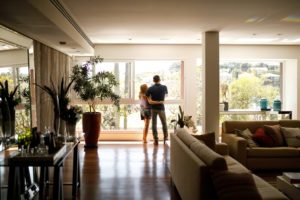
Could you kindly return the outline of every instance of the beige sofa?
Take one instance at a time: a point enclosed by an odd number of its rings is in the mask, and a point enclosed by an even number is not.
[[[222,141],[228,145],[230,155],[249,169],[253,170],[258,169],[272,169],[291,170],[295,170],[300,169],[300,148],[284,146],[274,147],[248,147],[245,139],[234,135],[235,129],[242,130],[249,129],[253,133],[259,128],[265,125],[274,125],[278,124],[283,127],[300,127],[300,120],[281,120],[277,121],[226,121],[222,123]]]
[[[176,130],[176,134],[172,133],[170,135],[171,142],[170,147],[170,170],[172,182],[176,188],[182,200],[213,200],[218,199],[217,194],[211,176],[212,166],[221,166],[225,163],[229,171],[238,172],[245,172],[254,178],[255,186],[263,200],[278,200],[289,199],[282,194],[282,193],[259,177],[253,174],[246,168],[231,157],[227,155],[221,155],[212,150],[188,133],[187,129],[181,128]],[[217,144],[216,149],[217,152],[226,153],[227,151],[222,148]],[[239,190],[235,192],[239,193]]]

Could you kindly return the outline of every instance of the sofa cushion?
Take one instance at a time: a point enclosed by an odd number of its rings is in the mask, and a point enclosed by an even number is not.
[[[279,125],[264,125],[264,127],[266,134],[272,137],[274,142],[275,142],[276,147],[277,146],[283,146],[284,144],[284,140],[280,130],[281,126]]]
[[[248,128],[253,134],[257,129],[262,127],[265,125],[274,125],[278,124],[278,121],[224,121],[222,124],[222,133],[234,133],[234,131],[235,129],[244,130]]]
[[[198,135],[194,135],[196,134],[192,135],[199,140],[201,140],[206,145],[213,150],[215,150],[216,143],[215,138],[215,133],[213,132],[204,134]]]
[[[213,172],[212,175],[213,184],[214,184],[219,200],[262,200],[262,198],[259,193],[256,187],[252,174],[248,172],[239,173],[235,172],[228,171],[224,170],[226,171],[221,171]]]
[[[299,128],[295,128],[281,127],[282,132],[286,142],[288,146],[293,147],[300,147],[300,130]]]
[[[225,160],[224,157],[218,154],[212,150],[204,144],[200,142],[194,142],[196,143],[192,143],[190,148],[210,169],[215,170],[227,170],[227,165]]]
[[[187,129],[183,128],[177,128],[176,131],[176,135],[180,138],[183,143],[185,143],[189,148],[191,144],[195,142],[197,142],[199,141],[190,134],[189,133]]]
[[[271,136],[266,134],[264,128],[258,128],[255,132],[253,136],[252,137],[255,142],[259,144],[259,146],[268,147],[272,147],[276,146],[276,144],[274,140]]]
[[[237,130],[235,132],[237,136],[242,137],[245,139],[246,139],[247,143],[247,144],[250,148],[255,147],[257,147],[258,146],[254,140],[252,138],[253,135],[249,129],[248,128],[242,131],[242,130],[235,129]]]
[[[269,158],[274,157],[272,158],[285,157],[299,157],[299,150],[295,149],[297,148],[285,147],[274,147],[270,148],[262,147],[259,147],[255,148],[248,148],[247,151],[247,156],[250,157],[265,157]]]

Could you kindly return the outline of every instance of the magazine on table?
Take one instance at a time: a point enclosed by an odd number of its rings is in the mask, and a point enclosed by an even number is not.
[[[282,176],[284,176],[282,177],[290,183],[300,185],[300,173],[298,172],[284,172]]]

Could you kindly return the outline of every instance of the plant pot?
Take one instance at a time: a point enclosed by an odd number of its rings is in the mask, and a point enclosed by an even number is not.
[[[97,112],[85,112],[87,113],[83,113],[82,123],[85,141],[85,147],[98,147],[98,140],[100,132],[101,124],[101,113]]]

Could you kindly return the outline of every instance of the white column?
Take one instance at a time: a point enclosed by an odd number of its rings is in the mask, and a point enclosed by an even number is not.
[[[203,48],[202,46],[203,69],[203,126],[203,133],[215,131],[217,137],[219,134],[219,32],[211,31],[213,32],[207,32],[203,33],[202,38],[202,42]],[[217,139],[218,141],[218,136]]]

